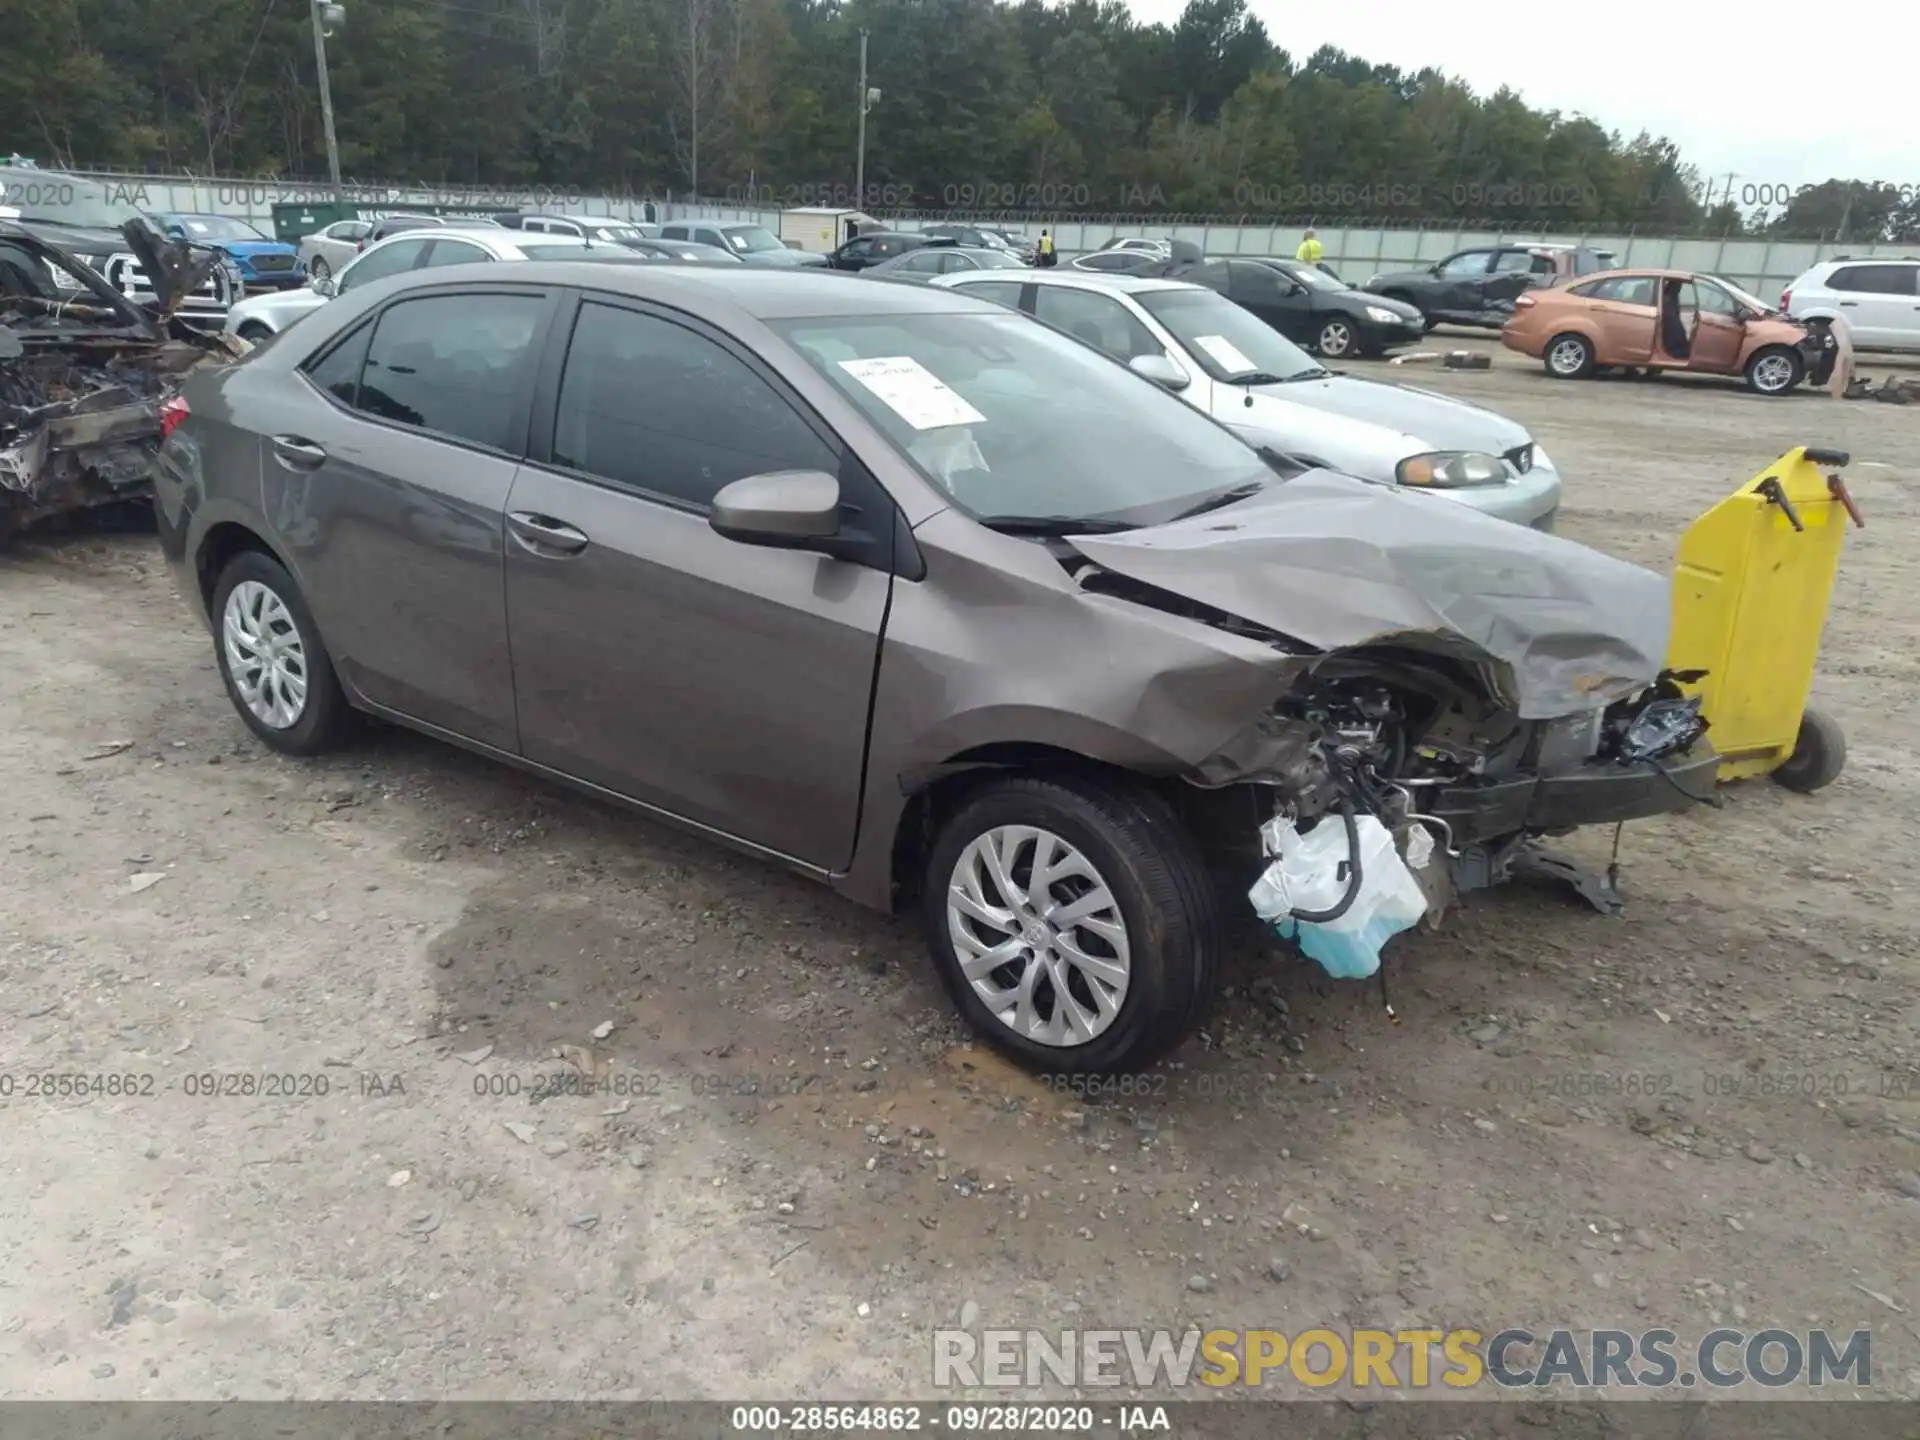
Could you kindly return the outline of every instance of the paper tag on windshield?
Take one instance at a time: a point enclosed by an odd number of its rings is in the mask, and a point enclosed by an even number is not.
[[[986,417],[917,361],[906,356],[841,361],[839,366],[873,393],[907,423],[919,431],[984,422]]]
[[[1248,357],[1224,337],[1213,335],[1196,336],[1194,343],[1204,350],[1229,375],[1255,372],[1258,368]]]

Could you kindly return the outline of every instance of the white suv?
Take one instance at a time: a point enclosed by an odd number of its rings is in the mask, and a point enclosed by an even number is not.
[[[1920,258],[1850,258],[1842,257],[1818,264],[1794,280],[1781,295],[1781,308],[1792,320],[1807,321],[1844,317],[1856,348],[1920,351]]]

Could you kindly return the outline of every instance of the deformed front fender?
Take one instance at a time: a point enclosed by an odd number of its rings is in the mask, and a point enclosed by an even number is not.
[[[1063,752],[1149,776],[1195,773],[1264,715],[1314,659],[1261,639],[1116,597],[1083,591],[1043,546],[992,534],[953,512],[942,512],[915,530],[930,570],[927,581],[896,581],[874,696],[865,789],[853,863],[835,882],[850,897],[883,910],[892,908],[894,838],[913,794],[950,771],[958,758],[991,747],[1019,745]]]

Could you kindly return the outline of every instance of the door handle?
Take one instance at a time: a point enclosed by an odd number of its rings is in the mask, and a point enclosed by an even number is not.
[[[572,555],[584,550],[590,542],[587,535],[575,528],[551,517],[529,512],[512,512],[507,517],[509,530],[523,546],[535,554],[550,555]]]
[[[319,445],[300,437],[288,435],[279,435],[272,438],[271,445],[276,458],[287,468],[298,470],[311,470],[323,464],[328,458],[327,452]]]
[[[1851,308],[1856,307],[1858,302],[1850,301],[1837,302],[1843,308]]]

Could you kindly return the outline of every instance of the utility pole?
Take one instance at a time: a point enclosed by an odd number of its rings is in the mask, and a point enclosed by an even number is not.
[[[341,23],[345,17],[344,5],[311,0],[311,9],[315,51],[323,124],[332,189],[336,203],[343,201],[343,190],[325,46],[328,23]]]
[[[863,28],[860,33],[860,49],[858,92],[859,111],[856,174],[855,209],[861,208],[864,203],[864,157],[866,138],[866,118],[870,103],[867,79],[868,32]]]

